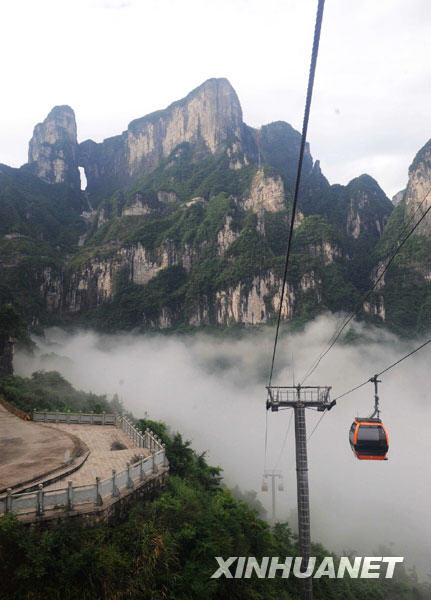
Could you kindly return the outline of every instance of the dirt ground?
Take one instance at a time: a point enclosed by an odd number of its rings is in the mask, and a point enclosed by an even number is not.
[[[33,422],[26,422],[8,412],[4,407],[0,406],[0,490],[8,487],[12,487],[21,482],[37,479],[46,473],[64,466],[65,461],[71,458],[76,452],[76,439],[66,432],[56,428],[50,428],[47,435],[47,427]]]

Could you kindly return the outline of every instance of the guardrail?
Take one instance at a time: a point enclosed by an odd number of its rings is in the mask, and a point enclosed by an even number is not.
[[[39,422],[50,423],[84,424],[97,425],[111,425],[118,426],[118,421],[124,418],[115,414],[99,413],[73,413],[53,411],[49,411],[45,412],[41,411],[33,411],[33,421]]]
[[[90,484],[75,486],[69,481],[67,487],[53,490],[45,490],[40,483],[37,491],[13,494],[9,487],[5,496],[0,497],[0,515],[12,512],[21,515],[35,514],[41,516],[47,511],[62,509],[66,511],[70,511],[86,505],[102,506],[107,499],[117,499],[125,490],[131,490],[145,481],[154,477],[161,468],[168,468],[165,447],[161,440],[148,429],[142,434],[124,417],[116,415],[48,412],[36,412],[38,422],[81,423],[107,425],[114,425],[122,429],[131,439],[138,448],[148,448],[152,454],[146,458],[142,457],[134,464],[127,463],[126,468],[118,473],[113,469],[111,477],[102,480],[97,476],[95,482]]]
[[[39,489],[35,492],[13,494],[9,488],[6,495],[0,498],[0,514],[14,513],[18,515],[24,515],[35,514],[40,516],[48,511],[62,509],[66,511],[75,510],[89,504],[93,506],[102,506],[105,500],[118,498],[124,490],[131,490],[157,474],[161,468],[167,466],[164,448],[146,458],[142,457],[138,462],[132,465],[128,463],[126,469],[118,473],[113,469],[111,477],[101,480],[98,476],[93,484],[74,486],[70,480],[66,488],[50,490],[44,490],[43,485],[39,483]]]

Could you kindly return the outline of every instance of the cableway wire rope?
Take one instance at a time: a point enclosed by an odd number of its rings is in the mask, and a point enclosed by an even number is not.
[[[378,283],[380,282],[401,249],[420,224],[431,210],[431,204],[424,212],[419,219],[404,238],[401,241],[386,263],[384,268],[376,279],[372,287],[369,289],[358,303],[356,308],[344,321],[341,327],[333,336],[330,340],[327,348],[320,355],[311,368],[307,372],[301,382],[301,386],[310,377],[317,368],[322,360],[329,352],[336,343],[347,326],[357,314],[365,301],[375,289]],[[431,191],[431,187],[427,193],[421,204],[422,204]]]
[[[422,200],[416,207],[413,213],[410,217],[408,221],[403,225],[393,246],[391,251],[395,252],[399,248],[400,240],[401,236],[408,230],[408,228],[414,220],[417,212],[418,212],[431,192],[431,185]],[[302,380],[300,385],[302,385],[315,369],[311,372],[311,367]],[[331,343],[336,334],[334,334],[329,341],[328,344],[332,344]],[[354,317],[360,308],[358,308],[352,313]],[[363,299],[362,302],[357,304],[359,307],[362,306]],[[368,293],[374,290],[375,285],[372,289],[367,292]],[[323,354],[321,354],[319,358],[323,358]],[[317,363],[316,366],[317,369]]]
[[[305,105],[300,148],[294,193],[286,256],[277,322],[268,386],[271,386],[277,347],[281,317],[286,285],[290,254],[292,240],[301,178],[303,160],[305,149],[313,89],[319,46],[321,29],[325,0],[318,0],[318,5],[315,24],[314,34],[310,66]],[[265,466],[267,461],[268,420],[266,417],[265,436]],[[268,414],[268,409],[265,413]]]
[[[376,377],[379,377],[393,368],[426,346],[431,343],[431,338],[430,338],[419,346],[402,357],[378,373],[375,374]],[[364,386],[372,380],[367,378],[367,380],[352,388],[336,397],[333,401],[334,402],[350,394],[360,388]]]
[[[272,378],[277,347],[283,302],[287,280],[287,276],[296,212],[298,201],[299,188],[301,179],[302,167],[306,141],[308,126],[311,103],[319,45],[322,20],[323,16],[324,0],[319,0],[315,27],[313,44],[310,68],[305,107],[303,122],[300,150],[296,177],[294,194],[288,241],[281,293],[274,344],[268,387],[271,386]]]
[[[427,345],[431,343],[431,338],[425,342],[418,347],[384,369],[380,372],[374,375],[378,377],[387,372],[394,367],[400,363],[420,350]],[[370,383],[371,379],[370,378],[352,388],[336,397],[332,402],[336,403],[335,402],[344,397],[348,395]],[[324,411],[322,415],[307,438],[308,442],[318,427],[328,411]]]

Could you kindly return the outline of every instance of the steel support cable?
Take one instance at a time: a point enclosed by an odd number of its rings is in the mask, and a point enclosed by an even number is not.
[[[426,346],[431,343],[431,338],[425,342],[390,365],[378,373],[375,374],[375,377],[379,377],[393,368]],[[365,381],[336,397],[333,401],[334,402],[348,395],[367,384],[371,381],[371,377]]]
[[[430,186],[427,191],[420,203],[417,205],[413,212],[408,219],[403,225],[398,235],[398,238],[395,243],[392,249],[396,249],[396,244],[400,243],[399,242],[399,238],[409,229],[410,225],[414,222],[416,215],[428,197],[428,196],[431,192],[431,186]]]
[[[334,335],[331,339],[328,346],[324,352],[322,352],[317,360],[307,372],[301,382],[301,386],[310,377],[317,368],[322,360],[329,352],[336,343],[344,330],[356,315],[367,299],[373,292],[379,282],[380,282],[401,249],[420,224],[427,215],[431,209],[431,205],[430,205],[413,227],[400,243],[386,264],[385,267],[375,281],[373,285],[362,298],[358,304],[356,310],[347,317],[339,330]],[[431,191],[431,187],[427,194],[428,195]]]
[[[329,412],[325,410],[322,414],[315,426],[309,435],[307,439],[307,443],[308,442],[320,424],[325,416],[325,415]]]
[[[390,266],[388,262],[384,271],[372,287],[358,304],[358,308],[352,313],[347,323],[346,322],[339,333],[340,335],[342,331],[357,313],[365,300],[374,290],[376,286]],[[336,332],[329,342],[330,346],[328,347],[327,351],[321,354],[318,360],[313,367],[308,370],[301,383],[301,386],[317,367],[321,360],[337,341],[339,337]],[[399,237],[405,232],[413,220],[416,214],[423,204],[431,192],[431,185],[430,187],[422,200],[413,213],[409,221],[403,227],[400,232]],[[400,243],[399,238],[397,241],[398,246],[394,249],[394,253],[390,261],[394,258],[404,243],[413,232],[426,215],[429,210],[429,207],[421,216],[419,221],[409,233],[406,239]]]
[[[298,196],[302,170],[303,159],[305,148],[308,126],[314,81],[320,38],[321,27],[325,0],[319,0],[318,4],[314,34],[313,44],[309,75],[304,114],[300,150],[295,185],[289,234],[283,278],[279,309],[278,313],[277,324],[268,386],[271,386],[274,365],[279,333],[280,324],[287,277],[292,239],[298,200]]]
[[[406,359],[414,354],[427,345],[431,343],[431,338],[424,343],[420,345],[420,346],[390,365],[380,372],[375,375],[376,378],[387,372],[394,367]],[[348,395],[370,383],[372,377],[336,397],[332,402],[335,404],[338,400]],[[328,411],[325,411],[311,432],[307,439],[308,442],[316,430],[319,426],[324,417]]]

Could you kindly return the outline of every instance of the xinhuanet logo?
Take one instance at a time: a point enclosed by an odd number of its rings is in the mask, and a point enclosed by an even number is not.
[[[283,560],[278,557],[263,557],[260,561],[253,557],[241,557],[228,557],[230,558],[214,557],[218,564],[218,569],[212,574],[210,578],[251,578],[254,573],[259,578],[273,578],[277,577],[288,578],[292,576],[302,579],[312,577],[317,579],[322,577],[335,578],[342,578],[346,576],[353,578],[392,578],[395,570],[396,564],[404,562],[404,557],[341,557],[335,560],[332,556],[324,557],[318,564],[317,557],[310,557],[304,566],[301,557],[287,557]]]

